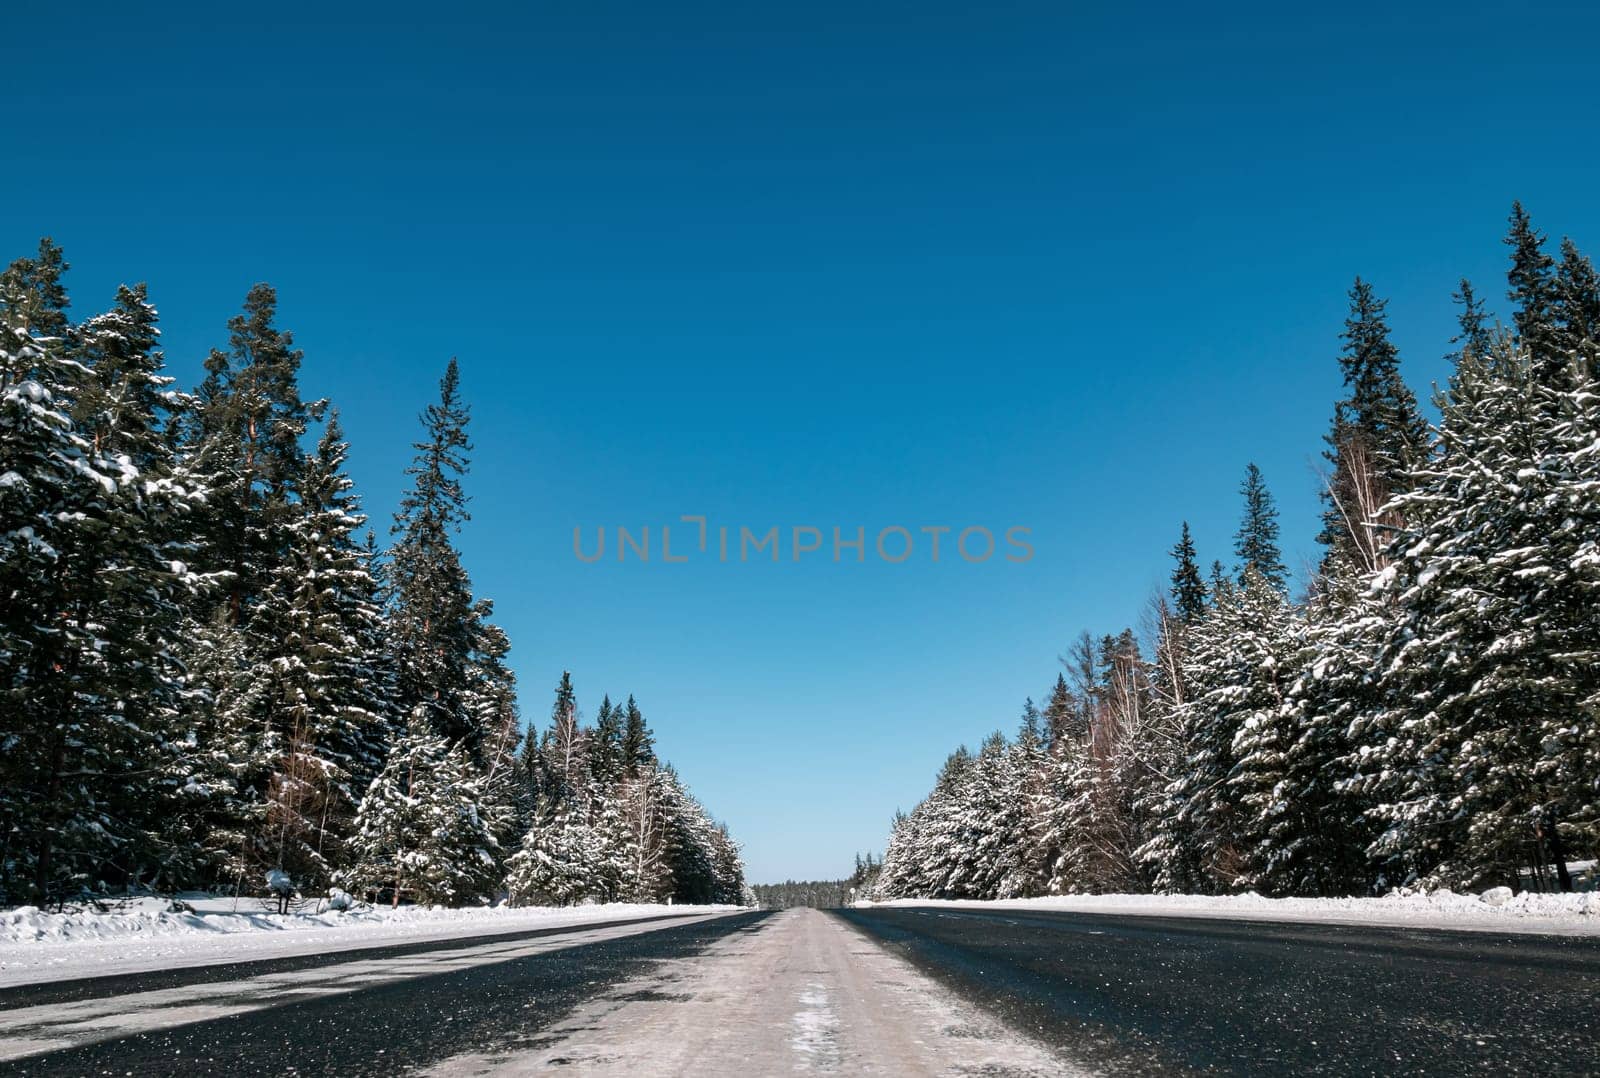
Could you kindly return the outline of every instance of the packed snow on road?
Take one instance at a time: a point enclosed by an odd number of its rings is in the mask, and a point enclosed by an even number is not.
[[[1253,893],[1225,896],[1129,894],[1085,895],[993,900],[936,900],[906,899],[877,903],[862,901],[857,906],[945,906],[965,908],[1064,911],[1105,914],[1245,919],[1340,924],[1390,925],[1464,930],[1585,935],[1600,935],[1600,892],[1570,893],[1515,893],[1503,886],[1475,894],[1459,894],[1445,889],[1429,892],[1398,892],[1375,898],[1269,898]]]
[[[648,904],[601,904],[573,907],[491,907],[441,908],[403,905],[397,908],[353,903],[341,910],[324,899],[287,914],[277,914],[272,900],[189,894],[174,898],[140,897],[107,904],[102,908],[74,905],[59,913],[26,906],[0,911],[0,986],[63,978],[96,976],[235,961],[313,954],[391,944],[456,938],[658,916],[732,910],[739,907]]]

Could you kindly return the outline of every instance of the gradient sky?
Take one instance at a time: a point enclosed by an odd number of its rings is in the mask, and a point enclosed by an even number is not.
[[[1014,724],[1024,696],[1044,694],[1072,637],[1136,624],[1185,517],[1206,559],[1230,556],[1244,464],[1257,461],[1281,503],[1289,562],[1314,558],[1317,453],[1340,384],[1335,359],[1349,281],[1360,272],[1386,297],[1407,374],[1421,395],[1444,374],[1455,281],[1468,274],[1503,312],[1503,219],[1520,197],[1541,227],[1600,253],[1592,48],[1600,20],[1588,4],[1531,16],[1509,4],[1234,8],[1124,4],[1075,12],[1060,4],[610,4],[312,6],[19,5],[7,13],[7,144],[0,179],[0,257],[24,255],[44,233],[66,246],[78,315],[102,308],[120,281],[148,280],[174,372],[190,384],[252,281],[272,281],[305,358],[303,390],[341,408],[367,508],[387,528],[417,425],[449,355],[460,356],[476,441],[464,551],[474,582],[511,634],[526,716],[543,727],[559,673],[570,668],[587,716],[604,693],[637,695],[667,756],[742,842],[753,880],[843,875],[855,850],[882,850],[892,811],[914,805],[951,748]],[[685,513],[735,527],[1027,526],[1037,554],[1026,564],[927,560],[833,564],[830,552],[783,564],[577,562],[572,528],[661,527]]]

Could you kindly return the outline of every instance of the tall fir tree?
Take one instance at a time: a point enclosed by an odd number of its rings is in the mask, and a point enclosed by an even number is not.
[[[1380,585],[1397,612],[1378,648],[1376,665],[1383,673],[1380,697],[1352,724],[1363,750],[1349,789],[1372,802],[1371,815],[1381,828],[1372,850],[1386,881],[1462,887],[1516,882],[1519,865],[1551,865],[1563,886],[1572,848],[1593,849],[1597,689],[1596,534],[1600,534],[1594,384],[1578,360],[1568,357],[1569,389],[1553,388],[1539,359],[1526,345],[1504,342],[1484,357],[1466,357],[1442,403],[1441,456],[1420,475],[1405,508],[1412,523]]]
[[[461,481],[467,470],[470,447],[466,431],[470,413],[460,396],[458,363],[452,358],[440,383],[440,399],[423,411],[424,440],[413,444],[417,455],[407,471],[414,484],[401,503],[392,529],[397,538],[389,559],[389,584],[393,598],[390,614],[390,636],[396,658],[398,705],[404,715],[418,714],[438,733],[478,757],[485,735],[467,701],[474,644],[474,617],[470,583],[452,539],[468,516]]]
[[[626,772],[635,772],[653,766],[656,760],[653,734],[631,693],[623,709],[622,765]]]
[[[1171,552],[1175,565],[1171,575],[1171,592],[1174,610],[1184,622],[1192,622],[1203,614],[1207,598],[1207,590],[1196,560],[1196,551],[1187,521],[1183,521],[1180,539]]]
[[[1350,308],[1341,338],[1344,343],[1339,362],[1347,395],[1337,403],[1325,454],[1331,470],[1322,496],[1326,506],[1320,539],[1329,550],[1370,566],[1376,549],[1385,543],[1383,530],[1394,523],[1382,515],[1390,496],[1401,491],[1410,467],[1427,451],[1427,434],[1413,395],[1400,374],[1398,353],[1391,341],[1385,311],[1387,301],[1377,298],[1369,283],[1358,277],[1349,292]]]
[[[1564,354],[1577,357],[1585,375],[1600,375],[1600,276],[1589,258],[1580,252],[1570,238],[1564,238],[1561,245],[1561,260],[1556,272],[1554,313],[1557,326],[1557,344]]]
[[[1511,263],[1507,273],[1508,297],[1514,305],[1513,320],[1518,337],[1533,359],[1533,372],[1540,381],[1551,384],[1558,379],[1566,362],[1561,349],[1557,322],[1558,288],[1554,273],[1555,262],[1544,249],[1546,237],[1535,228],[1519,200],[1512,207],[1505,244],[1511,248]]]
[[[1286,591],[1288,574],[1283,562],[1279,546],[1280,527],[1275,502],[1258,467],[1250,463],[1240,489],[1244,502],[1243,516],[1235,541],[1235,553],[1239,562],[1238,569],[1241,585],[1252,572],[1263,581],[1281,592]]]
[[[482,776],[464,749],[434,732],[422,712],[414,712],[409,730],[394,742],[384,767],[361,799],[351,842],[352,866],[338,876],[340,884],[354,893],[387,899],[394,905],[406,900],[432,905],[464,905],[487,897],[499,883],[500,852],[490,829],[478,810]]]
[[[1457,291],[1450,298],[1460,309],[1457,315],[1458,332],[1450,338],[1450,343],[1459,347],[1446,358],[1458,363],[1463,354],[1481,355],[1485,354],[1492,340],[1493,328],[1490,324],[1490,317],[1481,298],[1476,295],[1473,285],[1467,278],[1461,278]]]
[[[325,884],[340,861],[360,797],[383,764],[392,722],[386,680],[375,666],[371,642],[381,630],[368,557],[356,535],[366,525],[344,467],[349,449],[335,413],[302,469],[302,489],[293,520],[288,554],[265,598],[260,620],[271,627],[272,643],[256,676],[271,687],[262,726],[273,760],[266,794],[264,855],[273,866],[308,884]]]

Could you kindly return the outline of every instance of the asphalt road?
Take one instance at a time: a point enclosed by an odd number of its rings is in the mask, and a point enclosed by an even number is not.
[[[876,908],[840,911],[838,915],[950,989],[1095,1068],[1117,1073],[1340,1074],[1600,1074],[1600,940],[1391,928],[934,908]]]
[[[539,1030],[605,987],[638,975],[659,960],[694,954],[720,938],[751,927],[767,915],[752,912],[661,927],[572,946],[560,945],[578,932],[604,933],[595,926],[333,954],[318,960],[301,958],[77,981],[55,986],[31,986],[0,993],[0,1032],[48,1037],[50,1031],[16,1017],[30,1007],[89,1024],[100,1020],[94,1008],[105,1008],[109,1023],[137,1023],[143,1013],[175,1024],[0,1062],[0,1074],[53,1075],[393,1075],[493,1043],[537,1043]],[[199,1021],[208,1006],[249,1009]],[[349,969],[342,982],[319,985],[318,978]],[[541,947],[560,947],[508,958]]]
[[[1085,1074],[1600,1074],[1600,939],[940,907],[758,913],[616,922],[21,987],[0,991],[0,1075],[384,1075],[578,1074],[622,1078],[757,1078],[768,1074],[1057,1076]]]

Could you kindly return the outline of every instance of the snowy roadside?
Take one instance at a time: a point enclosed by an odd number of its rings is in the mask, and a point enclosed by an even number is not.
[[[364,948],[670,915],[686,915],[736,911],[739,907],[618,904],[560,908],[483,908],[359,907],[346,911],[304,912],[282,915],[266,912],[260,900],[184,895],[180,901],[189,909],[174,909],[170,899],[143,898],[127,900],[106,911],[81,910],[50,914],[29,906],[0,910],[0,987],[66,979],[355,950]]]
[[[1600,936],[1600,892],[1564,894],[1474,895],[1440,891],[1425,894],[1393,895],[1376,898],[1268,898],[1251,893],[1230,896],[1162,895],[1129,894],[1068,896],[1007,900],[897,900],[886,902],[857,902],[856,906],[901,906],[1030,911],[1062,911],[1143,916],[1185,917],[1450,929],[1467,931]]]

